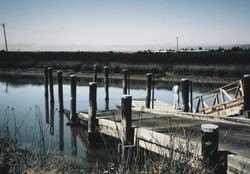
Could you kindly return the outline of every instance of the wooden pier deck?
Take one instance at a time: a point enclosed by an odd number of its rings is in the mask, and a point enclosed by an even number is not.
[[[192,140],[196,140],[199,138],[200,128],[201,124],[211,123],[219,126],[219,144],[221,149],[230,151],[231,152],[250,159],[250,120],[245,118],[235,117],[230,119],[226,119],[222,117],[192,113],[186,113],[179,110],[175,110],[172,106],[166,103],[156,100],[154,109],[144,109],[144,114],[145,112],[148,118],[151,116],[151,119],[144,119],[142,115],[141,126],[143,127],[154,130],[154,131],[164,133],[168,133],[171,131],[178,132],[181,137],[183,133],[188,133],[192,136]],[[138,111],[145,105],[143,100],[133,100],[132,105],[134,106],[133,109]],[[238,123],[240,119],[246,121],[243,123]]]
[[[123,93],[121,107],[116,110],[109,110],[108,102],[109,100],[109,68],[104,66],[105,111],[97,111],[97,68],[94,64],[94,71],[93,82],[89,82],[89,105],[88,112],[76,112],[76,96],[77,76],[73,74],[70,76],[71,80],[71,101],[70,110],[64,110],[63,103],[62,72],[58,72],[58,81],[59,111],[64,111],[69,120],[69,125],[73,126],[76,125],[87,128],[87,140],[90,145],[98,140],[100,134],[106,135],[121,142],[123,155],[127,153],[128,147],[140,147],[149,151],[162,155],[168,155],[169,150],[174,150],[181,156],[180,148],[193,156],[199,156],[205,165],[208,161],[214,161],[213,167],[219,164],[225,171],[225,165],[220,162],[221,156],[224,161],[227,157],[228,166],[246,173],[250,173],[250,118],[250,75],[244,75],[243,79],[236,81],[224,86],[193,98],[193,90],[192,81],[184,78],[180,82],[180,90],[176,93],[180,96],[182,110],[176,110],[170,105],[155,99],[154,92],[154,86],[155,78],[152,73],[147,73],[146,94],[145,99],[132,99],[130,92],[130,74],[127,69],[123,69]],[[44,67],[45,100],[48,104],[48,92],[50,93],[50,102],[54,103],[53,81],[52,68]],[[220,150],[230,151],[230,155],[220,154]],[[201,125],[206,127],[204,128],[201,132]],[[243,113],[244,117],[235,115],[239,115]],[[219,151],[218,148],[218,140],[219,142]],[[48,85],[50,90],[48,91]]]
[[[215,124],[219,126],[219,149],[225,151],[229,151],[230,154],[234,154],[228,156],[228,160],[229,166],[239,169],[244,165],[245,167],[244,171],[250,171],[250,164],[249,160],[250,156],[250,120],[245,118],[237,117],[226,119],[222,117],[202,114],[181,112],[180,110],[175,110],[171,105],[155,99],[155,105],[154,109],[148,109],[144,107],[145,103],[145,100],[140,100],[136,99],[132,101],[132,126],[135,130],[139,146],[159,154],[165,152],[163,149],[170,143],[170,137],[173,135],[180,141],[184,143],[188,140],[195,148],[195,154],[201,155],[201,125],[209,123]],[[120,109],[117,110],[97,112],[97,117],[99,125],[99,132],[106,135],[119,139],[122,134],[121,116]],[[88,126],[88,112],[81,112],[77,113],[79,120],[83,125]],[[69,115],[69,111],[66,111],[67,115]]]

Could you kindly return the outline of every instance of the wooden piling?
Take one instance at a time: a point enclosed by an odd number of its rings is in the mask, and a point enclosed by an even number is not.
[[[93,82],[97,82],[97,65],[93,65],[93,74],[94,72],[93,77]]]
[[[127,93],[128,91],[128,69],[124,69],[122,70],[123,74],[123,95],[129,94]]]
[[[90,82],[89,85],[89,108],[88,113],[89,117],[88,126],[88,132],[92,132],[96,130],[96,110],[97,106],[96,97],[97,87],[97,83],[95,82]]]
[[[183,112],[189,112],[189,80],[185,79],[181,79],[181,83],[182,99],[182,103],[181,108]]]
[[[130,78],[131,73],[129,71],[128,74],[128,87],[127,94],[130,95],[131,81],[131,76]]]
[[[44,92],[45,98],[49,99],[48,98],[48,68],[45,64],[44,69],[44,79],[45,93]]]
[[[77,119],[76,108],[76,83],[77,77],[78,76],[74,75],[69,76],[71,77],[71,108],[70,119],[70,123],[74,123],[73,124],[77,123]]]
[[[105,66],[104,69],[104,81],[105,95],[105,110],[109,110],[109,67]]]
[[[134,128],[132,128],[132,96],[130,95],[123,95],[121,101],[121,123],[123,128],[122,139],[122,161],[126,161],[126,162],[128,166],[132,166],[132,163],[135,156],[134,136]]]
[[[45,113],[46,123],[49,124],[49,103],[48,99],[49,101],[48,90],[48,69],[47,65],[44,65],[44,82],[45,90],[44,94],[45,98]]]
[[[54,97],[53,82],[53,69],[54,68],[50,67],[48,69],[49,78],[49,82],[50,96],[50,102],[53,102],[54,104]]]
[[[202,135],[201,139],[202,143],[202,148],[203,164],[205,167],[206,168],[210,170],[215,170],[216,165],[219,165],[217,164],[218,160],[218,142],[219,128],[217,125],[211,124],[203,124],[201,125]]]
[[[133,145],[134,143],[134,136],[132,126],[132,96],[130,95],[123,95],[121,101],[121,121],[123,128],[123,139],[124,145]]]
[[[153,74],[152,73],[148,73],[146,74],[147,78],[146,91],[146,95],[145,106],[146,108],[150,108],[151,95],[152,81]]]
[[[190,112],[193,113],[193,87],[192,82],[193,81],[189,80],[189,84],[190,96]]]
[[[243,109],[245,117],[250,118],[250,74],[247,74],[243,76],[243,83],[244,99],[243,97],[244,101],[244,109]]]
[[[155,77],[153,73],[152,78],[152,109],[154,109],[154,100],[155,96],[154,92],[155,88]]]
[[[63,82],[62,71],[57,71],[58,79],[58,95],[59,107],[59,111],[63,111],[64,108],[63,103]]]
[[[104,80],[105,94],[105,100],[109,100],[109,67],[105,66],[104,69]]]
[[[97,83],[95,82],[90,82],[89,85],[89,106],[88,113],[89,117],[88,124],[88,143],[92,146],[94,146],[97,142],[97,133],[98,123],[96,117],[97,103],[96,99],[97,87]]]

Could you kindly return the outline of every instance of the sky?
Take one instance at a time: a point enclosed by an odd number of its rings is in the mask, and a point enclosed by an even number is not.
[[[0,0],[0,23],[6,23],[6,32],[9,51],[14,51],[18,50],[25,51],[127,51],[133,51],[147,49],[156,50],[161,48],[176,49],[176,37],[178,37],[179,43],[179,48],[184,48],[196,46],[203,46],[241,44],[250,44],[250,0]],[[0,50],[5,49],[4,42],[3,29],[0,27]]]

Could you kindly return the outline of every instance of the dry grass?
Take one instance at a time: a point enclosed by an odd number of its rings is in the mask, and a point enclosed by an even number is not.
[[[89,163],[85,160],[83,160],[75,158],[64,157],[59,155],[53,155],[46,164],[42,167],[37,167],[29,168],[23,171],[23,174],[59,174],[68,173],[72,174],[87,173],[102,173],[98,163]]]
[[[131,152],[138,152],[136,153],[129,153],[124,159],[122,154],[116,153],[117,157],[106,166],[97,162],[98,163],[93,163],[77,158],[69,158],[55,151],[54,153],[43,153],[44,144],[40,144],[32,148],[24,149],[18,146],[16,141],[1,136],[1,140],[0,149],[1,153],[0,158],[0,173],[14,173],[31,174],[35,173],[42,174],[67,173],[77,174],[78,173],[97,173],[130,174],[137,173],[146,174],[162,173],[166,174],[185,173],[187,174],[196,173],[204,174],[208,172],[203,167],[200,160],[197,156],[191,154],[187,148],[191,137],[187,136],[185,137],[187,141],[186,143],[175,141],[171,142],[168,147],[161,153],[168,155],[161,156],[153,153],[146,150],[140,149],[138,145],[128,150]],[[46,135],[44,131],[41,127],[42,123],[40,119],[39,109],[37,108],[36,112],[38,121],[37,129],[39,129],[41,139]],[[179,133],[171,134],[173,140],[177,137],[181,137]],[[1,125],[1,128],[6,128],[7,125]],[[141,112],[138,118],[142,118],[142,114]],[[138,126],[140,126],[140,119],[138,120]],[[109,149],[115,149],[112,147],[106,147]],[[44,141],[40,140],[39,143],[44,143]],[[178,151],[174,148],[174,147],[178,147]],[[186,131],[184,135],[188,135]],[[0,129],[2,133],[4,130]],[[184,130],[181,127],[180,130]]]

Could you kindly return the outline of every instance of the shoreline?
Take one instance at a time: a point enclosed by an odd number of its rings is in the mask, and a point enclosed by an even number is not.
[[[219,77],[203,76],[181,75],[177,75],[170,73],[166,73],[164,74],[155,74],[155,79],[156,81],[165,82],[174,82],[172,83],[180,82],[180,80],[184,78],[187,79],[191,80],[195,84],[199,84],[218,85],[224,85],[228,83],[235,81],[240,79],[236,77]],[[1,68],[0,71],[0,75],[1,77],[16,76],[21,77],[38,77],[42,78],[44,77],[44,73],[43,69],[38,68],[20,69],[5,69]],[[53,74],[54,78],[55,77],[57,76],[56,71],[62,71],[64,79],[70,79],[70,75],[72,74],[76,74],[78,78],[93,78],[93,72],[86,72],[70,70],[56,69],[54,69]],[[145,75],[139,74],[131,74],[130,79],[133,80],[142,81],[146,81],[146,73]],[[120,73],[113,73],[112,71],[109,75],[110,80],[111,79],[118,80],[122,80],[124,74]],[[104,77],[104,73],[99,71],[97,75],[98,79],[103,79]]]

